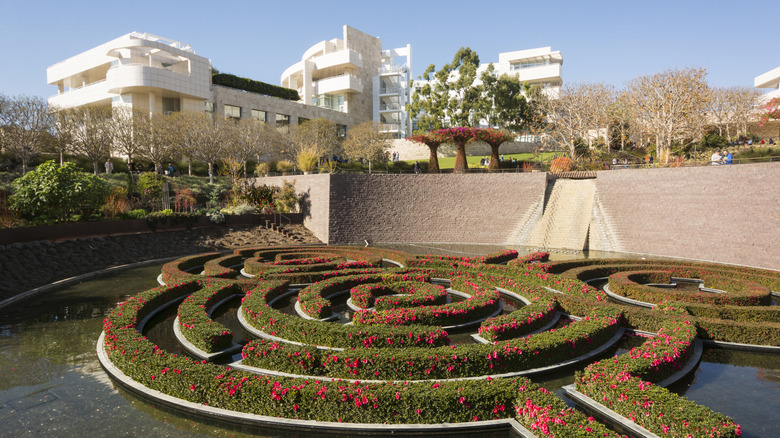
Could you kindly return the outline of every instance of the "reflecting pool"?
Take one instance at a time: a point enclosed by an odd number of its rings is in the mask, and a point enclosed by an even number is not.
[[[139,292],[155,286],[161,265],[133,269],[84,282],[0,308],[0,437],[81,436],[97,436],[232,437],[257,436],[258,430],[242,431],[161,410],[122,391],[118,391],[99,365],[95,351],[96,341],[102,329],[103,318],[119,303]],[[671,389],[715,410],[730,416],[741,425],[744,437],[772,437],[780,428],[780,359],[777,355],[737,352],[706,348],[701,364],[694,374]],[[541,377],[537,381],[553,390],[571,382],[573,371]],[[452,250],[452,254],[472,255],[493,252],[496,246],[462,246]],[[221,322],[231,324],[238,301],[229,304],[214,316]],[[259,436],[307,436],[306,434],[262,429]],[[445,253],[439,248],[422,248],[402,247],[405,251],[423,253]],[[626,340],[617,348],[630,348],[635,341]],[[151,324],[164,331],[166,324]],[[241,330],[231,327],[238,336],[243,336]],[[177,349],[172,343],[165,348]],[[159,337],[173,339],[163,333]],[[160,315],[164,319],[171,315]]]

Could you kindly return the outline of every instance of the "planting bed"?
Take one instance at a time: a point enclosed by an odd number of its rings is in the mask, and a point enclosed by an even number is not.
[[[664,436],[740,436],[740,427],[729,418],[663,389],[698,362],[700,341],[757,345],[780,351],[780,320],[772,293],[780,289],[780,273],[699,263],[616,260],[547,263],[546,254],[538,253],[519,259],[515,250],[477,258],[434,256],[415,257],[402,252],[371,248],[323,247],[245,248],[226,256],[215,253],[186,257],[163,266],[161,280],[167,284],[142,293],[121,304],[106,319],[98,347],[104,367],[121,384],[160,402],[224,420],[327,431],[398,432],[446,427],[454,429],[503,428],[538,436],[621,436],[617,429],[568,406],[560,399],[524,376],[558,370],[561,364],[588,363],[576,376],[574,390],[607,407],[642,431]],[[164,304],[188,296],[178,306],[177,332],[186,342],[209,354],[192,358],[166,352],[141,334],[136,324]],[[233,333],[209,315],[220,303],[234,295],[244,296],[237,316],[249,336],[241,354],[221,363],[211,361],[233,346]],[[647,342],[619,356],[595,361],[589,358],[618,338],[624,329],[647,333]],[[590,286],[584,281],[605,277],[614,294],[651,303],[652,310],[612,301],[605,292]],[[485,343],[450,343],[449,335],[472,326]],[[277,306],[290,295],[297,297],[297,313]],[[673,287],[682,278],[701,281],[705,286]],[[549,330],[560,315],[570,315],[569,322]],[[349,306],[335,304],[334,297],[349,297]]]

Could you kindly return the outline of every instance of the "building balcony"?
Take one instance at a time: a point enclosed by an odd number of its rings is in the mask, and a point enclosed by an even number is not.
[[[778,88],[780,85],[780,67],[776,68],[768,72],[758,76],[754,80],[754,88]]]
[[[403,93],[404,92],[404,88],[403,87],[399,85],[394,85],[396,86],[380,86],[379,90],[379,94],[382,95],[398,95]]]
[[[108,71],[106,80],[109,93],[122,94],[135,91],[144,92],[163,90],[204,99],[209,98],[211,94],[208,82],[195,80],[192,75],[169,70],[165,68],[152,67],[144,64],[120,64]]]
[[[308,60],[315,64],[315,69],[319,70],[337,67],[344,68],[348,67],[358,69],[363,67],[362,57],[360,53],[350,50],[343,50],[325,54]]]
[[[109,95],[109,83],[105,80],[101,80],[76,88],[72,88],[49,97],[48,101],[51,106],[60,108],[64,108],[95,103],[107,100],[110,102],[111,95]]]
[[[345,74],[315,81],[314,82],[314,95],[328,94],[349,93],[361,93],[363,89],[360,79],[355,76]]]
[[[400,104],[394,103],[381,103],[380,106],[380,111],[400,111],[402,108]]]
[[[401,124],[391,123],[382,123],[379,128],[380,132],[397,132],[401,131]]]
[[[549,64],[542,66],[516,70],[512,70],[512,73],[517,73],[521,82],[539,82],[543,81],[555,83],[559,83],[561,80],[561,74],[562,64]]]

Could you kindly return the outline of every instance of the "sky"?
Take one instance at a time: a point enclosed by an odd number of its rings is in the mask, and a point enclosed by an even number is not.
[[[46,67],[132,31],[145,32],[190,44],[198,54],[211,59],[214,67],[224,72],[279,85],[281,72],[298,61],[308,48],[321,41],[342,37],[342,26],[346,24],[381,39],[385,49],[412,45],[412,72],[416,78],[431,63],[438,68],[449,62],[460,47],[472,47],[484,63],[498,61],[498,53],[549,46],[563,55],[562,75],[564,83],[601,82],[620,88],[632,78],[678,68],[706,68],[708,84],[720,87],[737,86],[752,87],[754,77],[780,66],[777,38],[780,1],[701,1],[697,0],[609,1],[433,1],[268,1],[264,0],[223,2],[194,0],[185,2],[160,0],[78,1],[0,0],[0,93],[10,96],[21,94],[46,97],[56,93],[56,86],[46,84]]]

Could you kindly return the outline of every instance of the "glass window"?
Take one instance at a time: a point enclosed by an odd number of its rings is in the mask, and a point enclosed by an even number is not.
[[[214,103],[209,101],[205,101],[204,104],[204,110],[209,113],[213,113],[214,111]]]
[[[276,114],[276,119],[275,117],[277,131],[278,130],[282,132],[289,132],[290,116],[288,115],[280,114]]]
[[[347,126],[342,124],[337,124],[337,134],[339,138],[345,138],[347,133]]]
[[[311,119],[300,117],[298,117],[298,125],[300,125],[310,120]]]
[[[266,112],[264,111],[252,109],[251,111],[251,115],[252,119],[265,123],[267,121],[266,118]]]
[[[162,97],[162,107],[163,113],[168,114],[180,111],[180,102],[179,98]]]
[[[226,104],[225,106],[224,104],[224,114],[226,119],[240,119],[241,117],[241,107]]]

